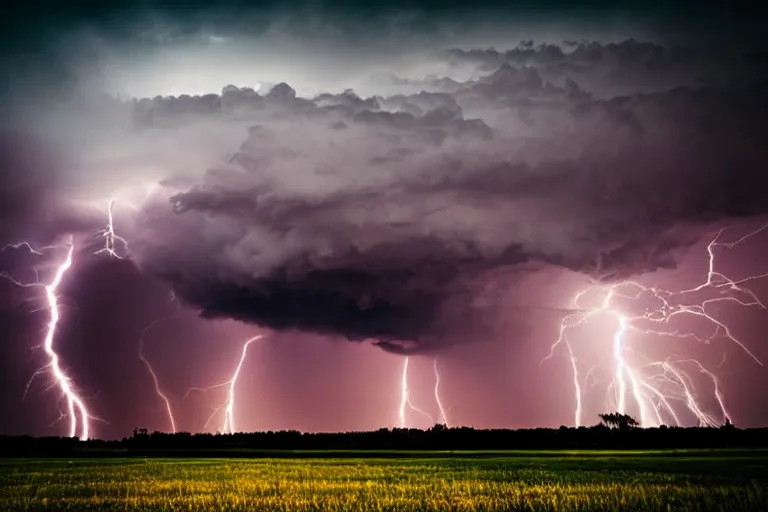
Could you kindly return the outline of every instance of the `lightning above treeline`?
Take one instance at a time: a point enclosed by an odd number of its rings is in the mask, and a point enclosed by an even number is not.
[[[591,425],[600,413],[617,411],[638,417],[641,425],[713,425],[757,417],[733,377],[734,367],[758,373],[767,352],[757,328],[766,316],[768,268],[759,256],[768,239],[765,71],[754,63],[760,49],[719,38],[713,46],[702,31],[656,39],[660,24],[542,23],[526,16],[479,16],[470,23],[419,16],[392,19],[371,31],[350,30],[345,17],[317,24],[243,10],[240,17],[226,17],[204,10],[182,23],[149,11],[127,16],[122,32],[84,24],[69,28],[41,52],[41,62],[19,67],[4,98],[0,153],[3,177],[0,270],[10,284],[1,310],[5,339],[21,340],[36,362],[20,387],[25,407],[69,423],[61,433],[81,438],[119,434],[130,426],[97,397],[120,387],[126,410],[168,432],[200,429],[230,434],[279,420],[292,427],[465,426]],[[29,391],[38,379],[46,379],[58,401],[46,409]],[[110,356],[124,364],[111,375],[93,369],[95,358]],[[357,374],[351,358],[365,350],[382,355]],[[14,308],[30,299],[37,302],[23,321]],[[300,393],[328,393],[325,408]],[[698,257],[708,258],[704,274],[689,274]],[[11,417],[8,429],[35,430],[23,421]],[[163,354],[153,351],[163,321]],[[355,385],[337,385],[345,374],[361,380]],[[169,293],[180,315],[166,315]],[[41,323],[32,341],[24,326]],[[157,406],[140,417],[148,399]],[[97,378],[113,379],[103,390]]]
[[[564,346],[572,366],[575,397],[574,425],[583,425],[583,400],[587,380],[580,372],[578,344],[602,343],[612,354],[610,379],[604,392],[611,408],[623,414],[630,412],[639,413],[641,426],[683,425],[680,408],[689,410],[700,426],[715,426],[731,421],[716,375],[695,358],[656,360],[644,354],[642,344],[650,337],[665,337],[672,341],[692,339],[700,343],[709,343],[718,339],[733,343],[758,365],[764,365],[747,346],[734,335],[728,321],[720,319],[711,310],[713,305],[720,303],[733,303],[741,307],[766,309],[765,305],[745,284],[768,277],[768,271],[734,280],[716,269],[717,252],[734,248],[768,228],[766,224],[733,241],[724,242],[725,230],[721,229],[707,246],[708,268],[705,280],[697,286],[679,291],[643,285],[635,281],[620,281],[609,285],[597,284],[578,292],[573,299],[573,307],[584,311],[566,316],[561,323],[558,337],[545,360],[550,359],[560,344]],[[605,322],[607,329],[603,339],[573,339],[573,331],[590,322]],[[691,376],[690,371],[702,374],[710,381],[711,394],[718,411],[708,412],[701,395],[695,391],[697,379]],[[674,328],[675,318],[694,317],[704,320],[711,328],[703,337],[693,331]]]
[[[64,259],[56,264],[56,272],[51,282],[47,284],[38,282],[26,283],[17,280],[6,274],[1,275],[16,286],[44,288],[50,317],[42,346],[49,362],[34,372],[32,379],[47,373],[53,381],[52,386],[58,389],[66,403],[66,412],[60,411],[60,419],[68,419],[70,424],[68,436],[86,440],[90,438],[91,421],[96,418],[89,413],[86,404],[86,400],[78,390],[73,378],[63,369],[60,357],[54,346],[61,313],[58,292],[59,286],[72,266],[75,252],[75,246],[71,236],[63,246],[47,246],[36,250],[29,242],[20,242],[6,245],[3,249],[25,249],[41,257],[44,250],[66,250]],[[258,335],[247,339],[243,345],[241,357],[230,378],[225,382],[205,388],[193,388],[188,391],[205,391],[226,386],[227,390],[227,400],[213,412],[205,428],[219,412],[223,411],[220,433],[235,433],[235,388],[250,345],[264,336]],[[138,345],[138,357],[145,366],[152,380],[155,392],[162,401],[168,418],[170,432],[177,433],[177,426],[169,396],[162,390],[158,375],[144,353],[145,334],[158,323],[168,318],[162,317],[152,322],[142,330]],[[127,249],[127,242],[115,233],[113,211],[115,200],[109,200],[107,213],[108,219],[106,227],[95,234],[103,239],[104,247],[94,252],[96,256],[103,254],[119,259],[124,258],[117,253],[116,243],[122,243]],[[32,380],[26,385],[26,391],[31,386]]]
[[[435,383],[434,388],[434,399],[439,411],[439,416],[437,421],[430,413],[414,404],[410,387],[409,388],[408,370],[410,361],[410,357],[406,356],[403,360],[402,374],[400,384],[400,404],[398,413],[399,419],[399,426],[402,428],[407,428],[412,424],[409,421],[409,411],[417,414],[428,421],[430,426],[437,423],[448,426],[447,412],[440,395],[440,375],[438,369],[437,357],[433,359],[433,367]]]
[[[233,372],[230,379],[224,382],[205,388],[192,388],[188,391],[199,391],[203,392],[222,387],[227,389],[226,398],[225,402],[214,410],[205,425],[206,429],[215,416],[221,414],[221,426],[218,431],[222,433],[233,433],[238,432],[235,422],[236,406],[236,385],[246,359],[249,346],[263,337],[263,335],[257,335],[247,340],[243,343],[241,355]]]
[[[47,363],[32,374],[32,379],[44,374],[48,375],[53,382],[52,386],[58,389],[66,405],[66,412],[60,412],[60,417],[68,419],[69,423],[68,436],[88,440],[91,429],[90,423],[94,418],[89,412],[84,399],[73,379],[63,367],[61,359],[55,344],[57,331],[62,313],[58,293],[59,286],[72,266],[75,249],[74,241],[70,238],[63,247],[65,255],[61,261],[56,264],[54,276],[50,282],[45,284],[39,282],[25,283],[16,280],[4,273],[3,276],[17,286],[40,288],[44,290],[49,312],[49,319],[42,344]],[[15,248],[24,247],[38,255],[44,254],[39,250],[35,250],[27,241],[8,246]],[[63,249],[50,246],[45,249]],[[28,390],[32,380],[29,381],[25,389]]]
[[[89,413],[85,398],[79,389],[75,380],[63,366],[62,359],[56,346],[57,333],[62,313],[59,295],[59,287],[73,265],[76,248],[73,235],[68,235],[66,242],[60,245],[50,245],[37,249],[30,243],[25,241],[7,245],[3,249],[26,249],[39,256],[43,256],[45,251],[64,251],[65,255],[62,260],[55,263],[55,274],[48,284],[39,282],[39,273],[35,270],[38,281],[30,283],[21,282],[6,274],[1,275],[19,287],[27,287],[42,288],[45,292],[45,297],[50,318],[45,333],[42,345],[47,361],[45,365],[35,371],[24,392],[28,391],[33,379],[41,375],[48,375],[52,381],[52,386],[58,390],[66,404],[66,412],[60,411],[60,418],[69,420],[68,436],[85,440],[90,438],[91,429],[91,421],[98,418]],[[127,247],[127,242],[115,233],[113,214],[114,200],[109,200],[107,211],[107,225],[96,234],[103,239],[104,246],[93,254],[97,256],[102,254],[121,259],[115,244],[122,243]],[[168,400],[159,389],[157,377],[142,354],[143,338],[140,343],[139,356],[151,373],[158,393],[165,401],[171,422],[171,427],[174,433],[176,429]]]

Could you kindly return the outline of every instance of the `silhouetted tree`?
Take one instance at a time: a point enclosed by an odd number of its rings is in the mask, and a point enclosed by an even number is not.
[[[639,422],[629,415],[617,412],[613,413],[605,413],[599,414],[603,424],[612,428],[615,428],[623,430],[639,426]]]

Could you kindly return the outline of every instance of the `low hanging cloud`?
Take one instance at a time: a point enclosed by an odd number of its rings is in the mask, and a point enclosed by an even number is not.
[[[19,225],[42,236],[103,228],[105,207],[85,213],[70,203],[117,197],[117,231],[129,241],[130,256],[141,269],[169,283],[176,296],[208,317],[232,318],[279,330],[294,330],[375,342],[391,351],[424,352],[459,343],[496,337],[514,311],[501,297],[503,289],[514,291],[532,273],[557,267],[607,282],[674,267],[685,249],[715,227],[768,213],[765,79],[762,52],[740,53],[728,48],[692,48],[631,40],[614,43],[583,41],[539,45],[527,40],[507,50],[467,47],[430,52],[399,46],[397,56],[366,67],[364,79],[339,58],[339,70],[316,83],[351,83],[313,96],[296,92],[317,88],[287,83],[224,87],[220,93],[122,100],[90,92],[102,79],[78,80],[67,100],[21,96],[12,114],[16,131],[0,149],[5,164],[4,237],[16,239]],[[252,68],[247,46],[238,36],[216,45],[217,53],[237,48],[226,69]],[[164,75],[158,72],[146,80],[161,83]],[[99,43],[99,53],[110,54],[108,45]],[[129,80],[144,83],[138,70]],[[517,305],[535,302],[518,296]],[[153,194],[141,205],[146,189]]]
[[[352,91],[301,99],[288,84],[278,84],[267,93],[230,86],[217,96],[145,100],[133,104],[137,123],[146,130],[184,118],[187,123],[206,123],[209,117],[250,122],[238,151],[191,182],[167,182],[165,190],[143,207],[130,234],[133,256],[141,267],[169,282],[180,297],[210,317],[229,317],[277,329],[292,329],[378,342],[389,351],[423,351],[493,335],[501,313],[481,291],[502,273],[513,287],[516,279],[546,267],[564,268],[605,282],[674,267],[681,252],[713,226],[768,213],[764,89],[754,82],[724,80],[720,85],[670,88],[603,98],[595,95],[564,72],[559,86],[547,80],[535,64],[563,60],[565,50],[542,47],[522,65],[511,64],[508,53],[496,69],[465,82],[425,76],[424,82],[446,86],[436,90],[361,98]],[[486,68],[489,53],[452,52],[450,59],[477,57]],[[668,78],[674,58],[661,67]]]

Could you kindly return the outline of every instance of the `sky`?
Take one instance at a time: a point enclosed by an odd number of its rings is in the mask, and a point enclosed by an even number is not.
[[[740,8],[688,10],[683,3],[596,2],[457,5],[433,2],[259,4],[244,2],[168,4],[153,2],[23,8],[2,37],[0,244],[0,434],[71,435],[112,439],[130,435],[133,428],[197,432],[274,430],[342,431],[400,427],[426,428],[438,422],[489,429],[595,425],[599,413],[617,410],[635,415],[643,425],[765,425],[768,347],[763,339],[768,323],[766,159],[765,45],[759,36],[760,12]]]

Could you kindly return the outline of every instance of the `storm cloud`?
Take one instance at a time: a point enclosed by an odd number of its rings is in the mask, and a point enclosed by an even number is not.
[[[757,74],[731,72],[743,56],[732,58],[722,77],[693,52],[628,41],[610,45],[591,42],[536,46],[526,41],[508,52],[453,50],[437,54],[449,64],[473,67],[470,80],[433,76],[403,79],[392,73],[370,77],[373,83],[387,81],[388,94],[359,97],[353,90],[302,97],[286,82],[262,91],[228,85],[220,95],[169,97],[119,103],[130,110],[137,129],[150,133],[187,126],[230,126],[241,123],[239,149],[185,179],[167,181],[141,209],[128,233],[132,256],[143,269],[169,282],[180,297],[209,317],[229,317],[280,330],[298,330],[378,342],[391,351],[422,351],[491,335],[505,312],[481,291],[501,276],[512,289],[520,277],[543,268],[563,268],[606,282],[675,266],[682,251],[706,232],[738,219],[767,214],[764,89]],[[626,70],[641,71],[645,81],[621,79]],[[633,82],[638,91],[611,95]],[[669,77],[678,77],[683,86],[669,87]],[[586,76],[595,93],[577,80]]]
[[[207,317],[231,318],[278,330],[294,330],[375,342],[392,351],[421,352],[495,336],[517,313],[502,296],[534,272],[559,268],[604,283],[676,266],[684,250],[714,228],[767,213],[765,50],[754,45],[740,46],[726,33],[713,42],[692,31],[677,41],[641,38],[659,28],[616,18],[567,18],[574,23],[538,24],[533,14],[519,19],[475,16],[457,25],[454,13],[352,13],[304,18],[255,9],[165,16],[159,7],[117,20],[115,37],[84,24],[58,30],[51,44],[35,43],[43,60],[33,65],[20,53],[10,55],[7,68],[15,70],[4,108],[13,136],[3,137],[5,239],[35,236],[40,243],[66,232],[96,233],[103,228],[108,199],[115,199],[115,228],[129,244],[119,248],[142,270],[165,281],[181,299]],[[521,295],[514,307],[543,307]]]

